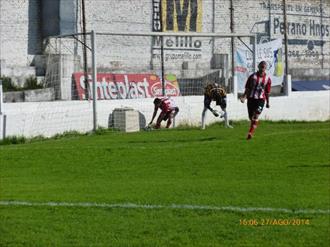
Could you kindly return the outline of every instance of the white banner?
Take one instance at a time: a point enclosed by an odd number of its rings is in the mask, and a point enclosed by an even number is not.
[[[271,76],[272,82],[272,86],[276,86],[281,85],[283,81],[284,69],[283,57],[282,46],[282,39],[278,39],[266,43],[258,44],[256,48],[257,56],[257,64],[262,61],[267,61],[267,69],[266,73]],[[253,66],[253,55],[251,51],[246,47],[240,47],[236,49],[235,56],[235,72],[237,77],[238,87],[238,93],[244,93],[245,84],[249,75],[256,71]]]

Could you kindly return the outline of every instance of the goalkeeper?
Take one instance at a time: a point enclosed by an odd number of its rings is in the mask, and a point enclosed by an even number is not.
[[[152,118],[148,126],[152,126],[153,121],[156,116],[158,109],[161,109],[161,112],[156,122],[155,128],[158,129],[160,128],[162,120],[163,121],[167,121],[166,128],[169,128],[173,121],[173,120],[179,111],[179,109],[172,98],[164,97],[162,98],[155,98],[153,104],[154,102],[154,110]]]
[[[216,83],[208,83],[204,90],[204,108],[202,114],[202,129],[205,129],[205,123],[206,111],[209,110],[212,112],[215,117],[219,117],[219,116],[224,118],[224,123],[225,127],[232,128],[234,128],[229,124],[228,115],[226,109],[227,104],[226,99],[226,93],[225,89],[220,86]],[[217,106],[218,104],[223,112],[224,113],[220,114],[210,106],[212,101],[215,101]]]

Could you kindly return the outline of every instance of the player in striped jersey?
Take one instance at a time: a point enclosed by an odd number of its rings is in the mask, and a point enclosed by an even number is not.
[[[270,108],[269,100],[269,96],[271,88],[271,78],[266,74],[267,64],[265,61],[261,61],[258,66],[258,71],[249,76],[245,86],[245,91],[243,95],[240,99],[243,104],[247,98],[248,115],[251,122],[250,127],[247,138],[248,140],[251,139],[258,124],[259,120],[258,120],[266,101],[266,108]]]
[[[156,122],[155,128],[158,129],[160,128],[162,120],[163,121],[167,121],[166,128],[169,128],[173,121],[173,120],[179,111],[179,109],[176,105],[173,99],[168,97],[165,97],[161,98],[155,98],[154,103],[154,110],[152,118],[149,124],[150,127],[152,125],[153,121],[156,116],[158,109],[161,109],[161,112]]]

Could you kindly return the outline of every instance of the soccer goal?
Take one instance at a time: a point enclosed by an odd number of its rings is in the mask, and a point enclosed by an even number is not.
[[[92,118],[94,131],[98,126],[107,127],[126,126],[120,128],[135,130],[140,129],[146,125],[150,119],[153,111],[153,98],[158,97],[172,97],[180,106],[180,118],[182,123],[191,123],[191,119],[200,119],[200,108],[202,104],[202,98],[206,84],[212,82],[217,83],[224,87],[228,93],[237,96],[237,87],[235,82],[234,57],[234,50],[236,46],[244,44],[249,47],[251,60],[254,68],[256,64],[256,38],[254,34],[185,33],[150,32],[146,33],[92,32],[84,34],[69,34],[49,38],[46,44],[47,62],[46,83],[56,89],[56,99],[69,101],[88,102],[91,108],[87,110]],[[138,122],[138,126],[129,126],[133,120]]]

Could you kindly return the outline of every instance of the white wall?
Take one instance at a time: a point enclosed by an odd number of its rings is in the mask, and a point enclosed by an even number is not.
[[[22,67],[30,65],[33,59],[33,55],[37,54],[41,52],[41,37],[39,31],[39,0],[18,1],[6,0],[0,0],[0,60],[4,60],[6,65],[11,67],[12,66]],[[2,72],[2,74],[6,71]]]
[[[290,69],[297,68],[329,68],[330,58],[329,40],[330,34],[330,21],[329,17],[330,1],[310,0],[286,0],[287,10],[288,34],[289,43],[288,48],[289,52],[288,56]],[[86,0],[86,11],[87,29],[99,32],[114,32],[118,31],[135,33],[152,31],[152,0],[137,1],[127,0],[116,1],[98,0]],[[253,33],[263,36],[263,40],[270,39],[284,38],[282,0],[233,0],[234,15],[233,22],[235,33]],[[123,37],[104,37],[98,39],[99,49],[98,64],[104,68],[113,69],[113,65],[109,67],[110,62],[121,65],[127,63],[132,67],[136,66],[134,57],[139,57],[139,61],[144,60],[149,63],[150,51],[150,44],[144,43],[140,39]],[[202,16],[200,32],[230,33],[230,0],[204,0],[199,10]],[[190,60],[191,66],[204,67],[211,55],[210,46],[206,41],[201,47],[201,52],[191,51],[182,47],[175,52],[179,54],[186,53],[193,54],[197,53],[201,55],[198,59]],[[230,39],[215,39],[214,53],[230,54]],[[115,49],[110,47],[116,43],[116,39],[125,42],[125,46],[119,46]],[[177,63],[174,67],[181,63],[177,58],[166,65],[170,66]],[[236,46],[244,46],[240,41],[235,40]],[[249,39],[242,39],[248,44]],[[192,40],[203,40],[197,37]]]
[[[81,132],[86,132],[92,130],[93,126],[92,111],[92,101],[56,101],[52,102],[20,103],[4,103],[4,111],[7,116],[7,123],[6,136],[23,136],[30,137],[40,135],[49,137],[66,131],[75,130]],[[271,106],[269,109],[265,108],[260,119],[275,120],[285,120],[324,121],[330,119],[330,91],[322,91],[320,92],[292,92],[292,96],[273,97],[270,102]],[[98,111],[98,125],[104,127],[108,127],[109,115],[115,108],[130,107],[140,111],[146,118],[146,122],[150,121],[153,109],[153,98],[147,98],[145,99],[115,100],[110,100],[98,101],[97,107]],[[175,100],[180,109],[179,113],[176,120],[176,124],[188,124],[198,126],[201,121],[201,114],[203,106],[203,96],[188,96],[186,97],[177,97]],[[246,105],[241,103],[231,95],[228,95],[228,111],[230,120],[248,120]],[[207,123],[215,122],[220,120],[215,118],[209,111],[207,117]]]

